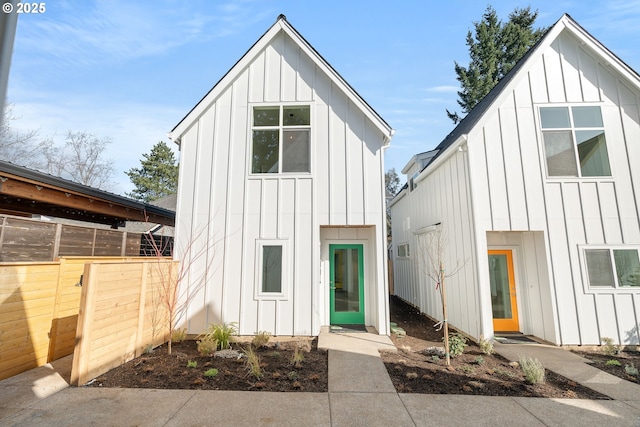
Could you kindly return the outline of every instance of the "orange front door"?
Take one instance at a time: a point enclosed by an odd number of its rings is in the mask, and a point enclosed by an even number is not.
[[[494,331],[501,332],[512,332],[519,331],[518,313],[512,251],[510,250],[489,250],[488,255],[490,282]]]

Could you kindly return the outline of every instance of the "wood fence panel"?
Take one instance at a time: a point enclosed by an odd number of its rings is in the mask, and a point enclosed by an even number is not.
[[[107,371],[128,361],[141,354],[147,346],[164,342],[168,335],[166,322],[159,324],[158,319],[166,319],[166,308],[153,296],[159,293],[163,280],[160,274],[169,270],[167,266],[175,262],[171,260],[140,259],[135,261],[125,262],[98,262],[87,264],[85,268],[71,379],[73,385],[81,385]],[[158,264],[157,268],[151,267]]]
[[[92,256],[95,233],[95,229],[68,225],[63,225],[60,239],[59,256]]]
[[[49,336],[59,274],[59,263],[34,263],[22,264],[17,263],[0,265],[0,341],[1,345],[0,358],[0,380],[30,369],[43,365],[48,362]]]
[[[98,229],[96,232],[95,246],[93,255],[98,256],[122,256],[122,232],[107,230],[102,230]]]
[[[50,261],[53,259],[56,225],[49,223],[31,221],[6,217],[4,223],[2,237],[0,256],[0,262],[19,262]]]

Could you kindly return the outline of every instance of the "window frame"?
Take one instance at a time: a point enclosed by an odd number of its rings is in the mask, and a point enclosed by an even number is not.
[[[636,251],[640,260],[640,245],[578,245],[580,255],[581,267],[583,278],[584,289],[587,294],[594,294],[629,293],[636,293],[640,294],[640,286],[621,286],[618,282],[618,277],[615,260],[614,251],[619,250],[627,250]],[[612,286],[592,286],[590,282],[589,273],[587,262],[587,250],[607,250],[609,254],[609,258],[611,267],[611,272],[613,276],[613,282]]]
[[[396,257],[399,259],[407,259],[411,258],[410,242],[404,242],[396,245]],[[400,249],[401,247],[405,248],[405,254],[404,256],[400,255]]]
[[[604,115],[602,109],[603,103],[547,103],[545,104],[537,104],[535,110],[539,135],[541,158],[544,163],[544,168],[547,180],[561,180],[563,181],[574,180],[582,182],[589,180],[596,181],[613,181],[613,171],[609,146],[611,141],[607,141],[607,134]],[[580,161],[580,157],[576,135],[576,131],[593,131],[596,130],[601,130],[604,136],[608,167],[610,175],[583,175]],[[544,136],[545,132],[570,132],[574,158],[577,175],[550,175]],[[598,107],[600,110],[600,115],[602,119],[602,126],[582,127],[576,127],[572,107]],[[570,127],[566,128],[562,127],[559,128],[555,127],[543,128],[541,110],[547,108],[566,108],[568,113],[569,123]]]
[[[257,239],[255,247],[254,297],[254,300],[289,300],[288,296],[290,291],[291,278],[289,256],[289,241],[286,239]],[[263,286],[264,248],[271,246],[281,246],[282,250],[281,283],[280,292],[267,292],[262,290]]]
[[[266,178],[280,176],[311,175],[313,168],[312,154],[313,152],[312,145],[313,136],[312,138],[313,117],[314,113],[312,104],[308,102],[287,102],[285,103],[253,103],[249,105],[249,133],[249,147],[248,166],[249,176],[257,178]],[[254,135],[254,131],[261,131],[267,131],[278,130],[278,168],[277,172],[253,172]],[[289,172],[283,170],[284,150],[284,131],[308,131],[308,171],[293,171]],[[284,125],[284,109],[288,107],[309,107],[309,125]],[[254,112],[256,108],[278,108],[279,112],[279,121],[278,125],[255,126],[254,121]]]

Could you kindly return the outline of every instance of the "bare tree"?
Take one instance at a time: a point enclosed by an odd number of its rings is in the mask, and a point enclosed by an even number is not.
[[[87,132],[81,131],[73,132],[68,130],[64,147],[60,149],[49,139],[42,142],[39,147],[44,157],[43,170],[53,175],[72,180],[81,184],[97,188],[107,189],[111,186],[114,173],[113,162],[109,160],[105,160],[103,156],[111,140],[105,137],[101,138]]]
[[[417,248],[416,259],[420,267],[428,278],[435,283],[435,288],[439,293],[441,299],[443,319],[435,326],[439,328],[443,328],[446,364],[450,366],[449,335],[446,285],[446,278],[450,277],[458,273],[463,268],[464,264],[457,263],[449,273],[446,272],[445,265],[445,258],[447,254],[448,244],[448,234],[446,228],[440,223],[433,225],[433,229],[425,232],[417,236]]]
[[[36,168],[38,161],[38,145],[37,140],[38,136],[38,132],[34,130],[30,130],[25,132],[19,132],[12,129],[11,124],[18,119],[13,114],[13,104],[7,103],[3,110],[2,120],[0,126],[0,159],[9,162],[23,166]]]

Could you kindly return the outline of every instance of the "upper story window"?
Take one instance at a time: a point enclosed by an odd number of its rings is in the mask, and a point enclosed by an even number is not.
[[[548,177],[580,177],[611,176],[603,123],[600,106],[561,106],[559,107],[539,107]]]
[[[252,161],[251,171],[256,174],[269,173],[299,173],[310,172],[310,106],[262,106],[253,108]]]

